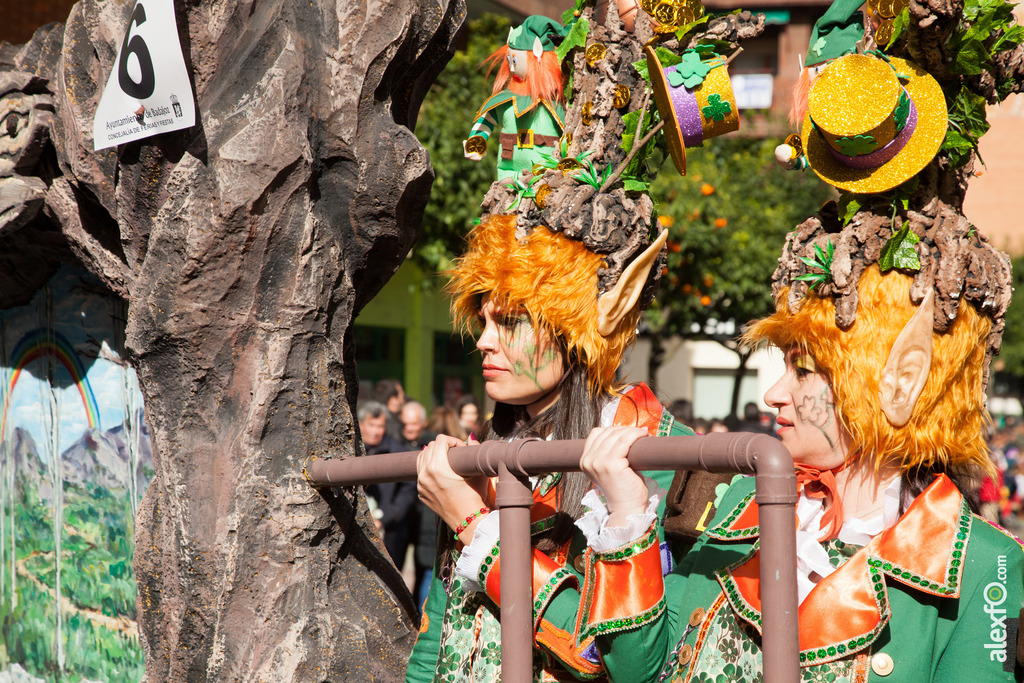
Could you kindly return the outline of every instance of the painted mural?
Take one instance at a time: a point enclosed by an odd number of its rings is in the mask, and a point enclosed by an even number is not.
[[[64,266],[25,306],[0,311],[0,683],[35,683],[42,681],[138,682],[143,674],[143,657],[136,620],[135,581],[133,570],[134,524],[139,502],[152,475],[152,456],[136,372],[123,361],[124,304],[108,293],[99,281],[80,269]]]

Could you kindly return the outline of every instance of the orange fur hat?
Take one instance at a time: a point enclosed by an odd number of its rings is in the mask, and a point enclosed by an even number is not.
[[[903,472],[929,466],[992,469],[984,439],[984,429],[989,420],[984,401],[983,381],[986,343],[993,322],[969,305],[961,305],[956,319],[945,333],[933,333],[932,363],[926,383],[907,425],[895,428],[882,412],[878,383],[894,342],[916,309],[909,296],[912,277],[893,271],[883,276],[874,264],[864,271],[858,285],[859,301],[855,323],[846,331],[836,326],[834,300],[809,293],[798,312],[792,312],[788,305],[789,287],[777,292],[775,314],[752,324],[744,335],[744,342],[753,344],[765,339],[784,349],[796,346],[807,351],[830,378],[839,417],[851,435],[854,446],[850,458],[872,458],[877,466],[887,460],[898,464]]]
[[[516,215],[487,216],[469,234],[467,251],[447,274],[452,278],[445,289],[452,297],[452,313],[457,323],[466,331],[475,325],[480,295],[489,294],[506,305],[523,307],[535,322],[559,338],[569,354],[578,356],[586,368],[592,392],[613,391],[615,373],[625,350],[633,340],[640,315],[639,307],[629,312],[609,336],[598,333],[598,270],[604,266],[603,257],[590,251],[582,243],[541,227],[535,228],[520,244],[515,237]]]

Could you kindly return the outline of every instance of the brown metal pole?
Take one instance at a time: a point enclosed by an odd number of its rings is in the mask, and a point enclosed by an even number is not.
[[[527,475],[513,472],[503,461],[499,466],[496,488],[495,504],[500,513],[499,525],[501,582],[500,587],[502,681],[509,683],[531,683],[533,654],[532,599],[532,556],[530,540],[530,509],[533,502],[532,490]]]
[[[630,450],[629,463],[636,470],[683,469],[751,473],[756,475],[755,498],[760,510],[763,659],[764,680],[768,683],[789,683],[799,679],[795,536],[796,479],[791,456],[780,442],[765,434],[730,433],[693,437],[668,437],[638,440]],[[551,442],[537,441],[493,442],[451,449],[448,457],[454,471],[463,475],[484,474],[498,477],[504,468],[514,473],[513,479],[554,471],[577,471],[584,440]],[[530,652],[521,655],[529,672],[532,668],[532,596],[529,536],[512,531],[505,535],[505,516],[502,512],[502,590],[503,670],[506,662],[505,621],[523,611],[530,623],[528,640]],[[306,474],[313,485],[353,485],[415,478],[416,452],[335,460],[314,460]],[[505,582],[525,585],[523,609],[506,602]],[[518,561],[507,565],[506,557],[517,556]],[[525,565],[525,580],[518,574]]]

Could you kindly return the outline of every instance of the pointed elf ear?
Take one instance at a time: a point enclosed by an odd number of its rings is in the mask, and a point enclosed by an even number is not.
[[[544,49],[543,50],[543,45],[539,37],[535,37],[535,38],[532,50],[533,54],[538,61],[541,60]]]
[[[613,289],[603,294],[598,300],[598,331],[603,336],[608,336],[614,333],[622,319],[635,307],[650,271],[667,240],[668,230],[662,230],[654,242],[625,269]]]
[[[930,290],[915,313],[905,326],[893,345],[879,382],[879,393],[882,410],[893,426],[900,427],[908,422],[929,375],[932,357],[934,290]]]

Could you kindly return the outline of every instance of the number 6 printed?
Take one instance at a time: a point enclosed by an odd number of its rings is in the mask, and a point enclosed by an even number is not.
[[[140,1],[133,10],[128,27],[125,32],[121,48],[121,53],[118,65],[118,83],[121,89],[128,95],[136,99],[143,100],[148,98],[153,94],[155,87],[155,76],[152,59],[148,48],[142,36],[135,35],[129,40],[133,27],[142,25],[146,20],[146,12]],[[135,53],[141,71],[139,83],[134,81],[128,71],[128,61],[129,55]]]

